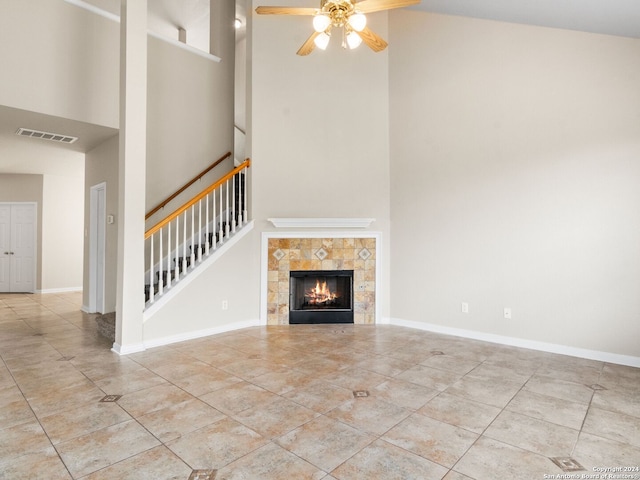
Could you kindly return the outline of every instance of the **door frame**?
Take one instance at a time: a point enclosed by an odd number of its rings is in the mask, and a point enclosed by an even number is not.
[[[106,241],[106,182],[103,182],[90,187],[89,238],[89,313],[105,313],[105,289]]]

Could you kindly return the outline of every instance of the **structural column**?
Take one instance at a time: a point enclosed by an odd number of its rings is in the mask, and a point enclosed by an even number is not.
[[[121,0],[120,51],[119,200],[117,278],[116,319],[116,337],[113,349],[121,355],[143,350],[144,268],[144,230],[146,177],[147,53],[147,0]]]

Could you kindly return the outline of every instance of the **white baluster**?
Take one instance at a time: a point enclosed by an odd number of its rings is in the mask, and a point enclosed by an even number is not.
[[[201,223],[202,217],[202,200],[199,200],[198,205],[199,210],[198,217],[198,238],[200,239],[202,235],[202,228]],[[202,244],[198,243],[198,261],[200,262],[202,259]]]
[[[208,193],[205,197],[205,251],[208,256],[209,253],[209,247],[210,249],[209,240],[209,195]]]
[[[218,238],[216,231],[216,195],[214,190],[212,193],[212,223],[213,235],[212,239],[213,249],[214,250],[217,248]]]
[[[182,243],[183,247],[182,266],[181,270],[185,275],[187,269],[186,265],[187,253],[186,255],[187,243],[186,237],[187,233],[187,214],[186,210],[183,214],[183,239]]]
[[[235,187],[236,183],[236,179],[237,173],[232,179],[232,232],[235,233],[236,229],[236,225],[238,218],[237,216],[237,212],[236,207],[237,209],[236,200],[236,189]]]
[[[179,257],[179,216],[175,218],[176,224],[176,229],[175,227],[176,236],[175,241],[176,239],[175,248],[175,268],[174,266],[175,273],[175,277],[176,281],[180,278],[179,263],[178,261]]]
[[[191,214],[191,268],[195,267],[195,254],[194,233],[194,216],[195,208],[193,205],[191,208],[190,206]]]
[[[163,229],[161,228],[159,232],[159,265],[158,278],[159,290],[158,295],[162,295],[163,291],[163,234]]]
[[[222,223],[223,225],[223,198],[222,185],[220,188],[220,207],[219,218],[219,222],[220,230],[219,228],[220,243],[223,243],[224,239],[224,229]]]
[[[243,181],[244,189],[243,187],[244,192],[243,211],[243,221],[244,223],[248,222],[248,210],[247,208],[248,204],[247,183],[247,175],[248,171],[246,166],[244,169]]]
[[[171,252],[171,222],[169,222],[167,226],[167,261],[166,259],[167,265],[167,285],[169,289],[172,285],[171,267],[170,263],[171,259],[170,260]]]
[[[229,215],[230,211],[229,202],[229,182],[227,179],[225,187],[226,209],[226,223],[225,228],[226,236],[228,237],[230,232]]]
[[[154,234],[150,238],[150,261],[149,276],[150,280],[149,289],[149,302],[153,304],[154,298],[154,253]]]

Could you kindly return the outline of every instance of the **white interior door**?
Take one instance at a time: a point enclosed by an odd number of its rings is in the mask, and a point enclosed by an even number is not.
[[[12,206],[11,219],[11,242],[12,246],[11,263],[11,283],[10,290],[13,292],[35,292],[35,221],[36,213],[34,204],[16,204]]]
[[[18,203],[14,204],[0,204],[0,292],[35,292],[36,253],[36,205],[29,203]]]

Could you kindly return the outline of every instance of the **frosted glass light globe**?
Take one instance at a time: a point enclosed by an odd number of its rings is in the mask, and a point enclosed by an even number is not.
[[[357,13],[352,15],[348,18],[348,22],[354,31],[359,32],[365,28],[367,20],[365,14]]]
[[[362,42],[361,38],[357,33],[352,31],[347,35],[346,40],[348,45],[350,49],[354,49],[358,47]]]
[[[320,14],[314,16],[313,21],[313,26],[315,31],[319,33],[324,32],[327,28],[330,25],[331,21],[328,16]]]
[[[327,48],[330,38],[330,36],[325,33],[321,33],[321,34],[317,36],[314,40],[315,45],[319,48],[323,50]]]

